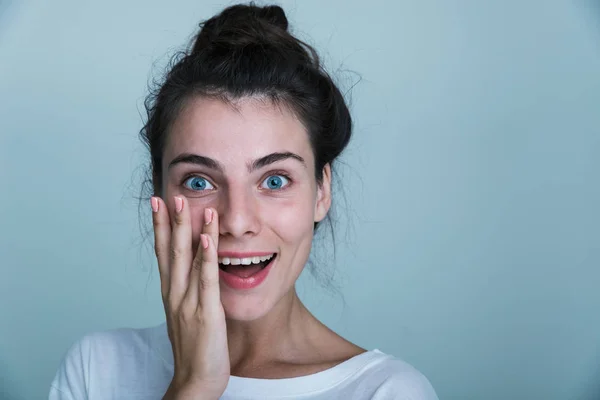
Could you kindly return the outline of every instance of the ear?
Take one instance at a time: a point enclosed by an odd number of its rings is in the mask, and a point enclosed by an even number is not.
[[[323,175],[322,184],[317,187],[317,196],[314,213],[314,222],[319,222],[325,218],[330,208],[331,204],[331,169],[330,164],[326,164],[323,170]]]

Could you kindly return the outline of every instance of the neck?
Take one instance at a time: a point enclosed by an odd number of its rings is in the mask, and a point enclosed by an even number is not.
[[[308,311],[299,298],[293,286],[289,293],[284,296],[268,314],[256,320],[250,321],[240,321],[227,319],[227,330],[230,361],[232,371],[242,371],[248,369],[259,368],[263,365],[275,362],[281,362],[298,359],[306,348],[314,344],[312,340],[321,323]]]

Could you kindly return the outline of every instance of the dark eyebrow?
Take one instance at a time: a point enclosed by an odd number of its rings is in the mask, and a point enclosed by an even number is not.
[[[177,164],[184,163],[194,164],[199,165],[222,172],[224,170],[220,163],[208,157],[203,156],[195,154],[187,153],[182,153],[173,159],[168,165],[168,169],[170,169]]]
[[[206,167],[223,173],[224,169],[220,163],[210,158],[196,154],[186,153],[182,153],[173,159],[168,165],[168,169],[171,169],[175,164],[185,163],[194,164]],[[267,155],[255,160],[250,164],[248,166],[248,171],[251,172],[276,162],[288,159],[297,159],[306,169],[306,164],[303,158],[295,153],[287,152],[276,152]]]
[[[258,159],[252,162],[248,167],[248,171],[251,172],[264,167],[270,164],[280,161],[288,159],[293,159],[298,160],[306,169],[306,164],[303,158],[295,153],[287,152],[276,152],[265,156]]]

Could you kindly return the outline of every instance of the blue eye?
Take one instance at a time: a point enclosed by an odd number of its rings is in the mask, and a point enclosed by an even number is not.
[[[288,178],[282,175],[272,175],[268,177],[263,181],[263,186],[261,187],[265,187],[264,184],[266,184],[266,188],[274,190],[278,190],[290,183],[289,182]]]
[[[184,186],[185,186],[190,189],[196,191],[203,191],[209,189],[214,189],[214,187],[206,179],[199,176],[193,176],[191,177],[190,177],[184,181]],[[186,185],[189,181],[190,185]]]

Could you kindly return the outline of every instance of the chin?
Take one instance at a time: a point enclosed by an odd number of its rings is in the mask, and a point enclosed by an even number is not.
[[[230,296],[230,294],[222,293],[221,296],[221,300],[224,310],[226,318],[231,320],[240,321],[245,321],[247,322],[259,319],[268,314],[271,308],[265,302],[261,302],[256,299],[254,299],[242,296]]]

